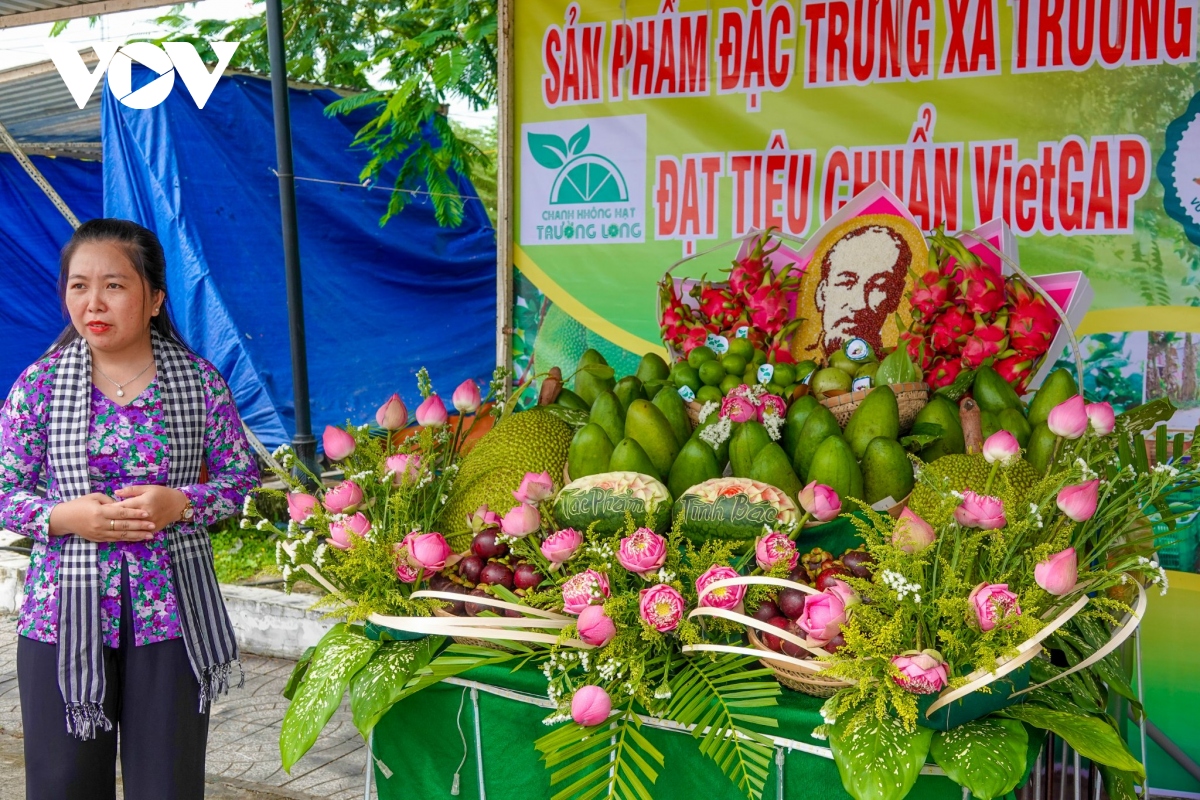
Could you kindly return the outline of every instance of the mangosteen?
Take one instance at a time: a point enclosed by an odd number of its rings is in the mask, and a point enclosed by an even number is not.
[[[775,603],[769,600],[764,600],[753,614],[753,618],[765,622],[769,622],[773,617],[783,616]]]
[[[780,611],[784,617],[793,620],[798,619],[803,613],[806,595],[805,593],[797,589],[785,588],[780,593],[777,599],[777,604]]]
[[[846,644],[843,634],[840,631],[824,645],[824,649],[831,653],[835,653]]]
[[[465,611],[468,616],[476,616],[482,612],[491,610],[490,606],[475,603],[468,600],[465,603]],[[469,595],[477,597],[491,597],[488,593],[479,588],[469,591]]]
[[[832,565],[834,560],[832,554],[819,547],[816,547],[801,556],[800,563],[807,571],[810,576],[818,575],[822,570]]]
[[[782,652],[786,655],[796,658],[805,659],[810,657],[809,651],[800,646],[780,638]],[[787,631],[793,635],[803,639],[807,636],[795,621],[790,621],[787,627]]]
[[[494,584],[503,586],[507,589],[512,589],[514,584],[513,581],[514,577],[513,572],[510,568],[501,563],[495,562],[490,562],[483,567],[479,577],[479,583],[490,585]]]
[[[778,636],[766,631],[761,631],[760,637],[766,646],[770,649],[776,652],[782,652],[782,643]],[[786,629],[790,621],[784,617],[775,617],[768,622],[773,626],[782,629]]]
[[[873,557],[862,548],[845,552],[841,559],[843,565],[850,571],[853,576],[864,579],[869,579],[872,573]]]
[[[811,578],[803,565],[798,563],[796,567],[789,573],[789,580],[806,585],[811,585]]]
[[[516,566],[513,578],[513,583],[517,589],[526,590],[536,588],[544,580],[544,576],[539,573],[533,565],[523,562]]]
[[[458,601],[450,601],[450,607],[445,609],[456,616],[465,616],[465,602],[460,600]],[[450,581],[445,591],[455,594],[468,594],[468,590],[461,586]]]
[[[477,534],[473,537],[471,548],[474,554],[484,559],[497,558],[504,556],[510,551],[508,545],[498,540],[498,532],[494,530],[487,530]]]
[[[440,573],[437,573],[429,578],[429,588],[434,591],[449,591],[452,581],[446,576]]]
[[[817,589],[823,591],[833,587],[836,580],[843,580],[847,577],[851,577],[851,573],[846,567],[835,564],[821,571],[818,576],[815,585]]]
[[[484,559],[477,555],[472,555],[461,560],[458,565],[459,575],[470,584],[476,584],[479,582],[481,573],[485,565]]]

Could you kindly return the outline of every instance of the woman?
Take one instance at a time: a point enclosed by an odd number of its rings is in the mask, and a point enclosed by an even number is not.
[[[240,672],[236,642],[217,587],[206,526],[236,514],[258,477],[229,389],[215,368],[183,345],[166,312],[165,254],[154,233],[130,221],[97,218],[81,226],[61,253],[59,292],[71,322],[47,354],[21,374],[0,411],[0,525],[34,540],[18,627],[17,668],[24,730],[27,800],[112,800],[115,796],[115,765],[118,735],[126,800],[202,799],[209,701],[228,688],[232,669]],[[40,476],[48,484],[44,499],[34,492]]]

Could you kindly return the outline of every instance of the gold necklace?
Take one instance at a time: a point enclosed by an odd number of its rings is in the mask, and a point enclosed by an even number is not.
[[[123,387],[136,380],[143,374],[155,363],[153,357],[150,362],[140,371],[134,376],[123,383],[119,383],[107,376],[99,366],[94,364],[95,368],[104,378],[117,387],[116,395],[119,397],[124,397]]]

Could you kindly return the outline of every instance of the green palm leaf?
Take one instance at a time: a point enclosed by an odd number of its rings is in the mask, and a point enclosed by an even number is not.
[[[665,758],[641,733],[642,720],[635,712],[632,701],[613,721],[588,728],[571,722],[539,739],[535,744],[548,768],[560,767],[551,773],[551,785],[569,783],[554,795],[552,800],[589,800],[602,796],[628,800],[652,800],[647,784],[654,785]]]

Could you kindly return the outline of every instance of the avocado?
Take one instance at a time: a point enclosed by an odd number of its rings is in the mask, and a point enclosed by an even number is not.
[[[673,391],[657,393],[652,402],[663,414],[670,426],[678,442],[682,445],[691,437],[692,427],[685,403],[680,395]]]
[[[895,392],[889,387],[880,387],[870,391],[855,410],[847,424],[843,434],[856,458],[861,459],[871,441],[878,437],[895,440],[899,438],[900,428],[898,403]]]
[[[663,386],[656,382],[668,380],[671,370],[662,357],[655,353],[647,353],[642,358],[635,372],[635,376],[641,381],[648,398],[653,399]]]
[[[617,397],[621,404],[623,410],[627,413],[629,407],[632,402],[637,399],[648,399],[639,379],[634,376],[627,376],[620,379],[614,387],[613,392]]]
[[[1054,455],[1054,451],[1058,438],[1049,428],[1045,421],[1033,427],[1029,439],[1029,443],[1025,457],[1039,476],[1044,476],[1047,472]]]
[[[610,459],[608,471],[615,472],[629,471],[648,475],[660,481],[663,477],[658,471],[643,448],[634,439],[626,438],[617,444]]]
[[[660,410],[648,400],[636,399],[631,404],[625,420],[625,432],[627,437],[635,440],[640,445],[656,468],[660,476],[667,476],[673,463],[681,447],[666,418]]]
[[[1022,448],[1028,447],[1032,431],[1031,427],[1023,414],[1018,409],[1006,409],[998,415],[999,428],[1007,431],[1015,437]]]
[[[1003,379],[991,366],[982,365],[975,370],[972,387],[972,395],[981,410],[997,414],[1006,409],[1021,409],[1022,404],[1012,385]]]
[[[697,438],[692,438],[685,443],[671,468],[667,484],[672,496],[679,497],[692,487],[711,479],[721,477],[722,472],[712,448]]]
[[[599,425],[605,432],[610,442],[618,443],[625,438],[625,411],[616,395],[610,391],[603,391],[596,398],[591,408],[589,422]]]
[[[864,501],[872,505],[889,496],[898,502],[908,496],[914,485],[913,467],[903,447],[894,439],[877,437],[868,444],[861,461],[865,497]]]
[[[776,487],[792,498],[796,498],[803,486],[794,470],[790,459],[778,443],[771,442],[760,450],[753,460],[748,477],[754,480]]]
[[[1028,409],[1027,420],[1033,428],[1046,421],[1051,410],[1056,406],[1079,393],[1079,389],[1074,378],[1068,370],[1060,368],[1051,372],[1037,391]]]
[[[863,474],[847,442],[840,435],[833,435],[825,438],[815,452],[806,479],[831,487],[842,501],[845,510],[850,510],[847,502],[848,498],[863,499],[864,493]]]
[[[808,476],[809,468],[819,446],[827,437],[841,434],[841,428],[834,414],[823,405],[818,405],[808,416],[801,430],[795,453],[794,466],[799,476],[807,482],[811,480]]]
[[[927,463],[948,454],[965,454],[965,442],[957,405],[942,395],[934,394],[925,407],[919,411],[914,421],[914,427],[923,423],[930,423],[938,425],[942,428],[942,438],[921,450],[920,458]]]
[[[754,459],[763,448],[772,442],[769,434],[762,424],[752,421],[748,421],[741,424],[735,432],[731,435],[729,453],[734,476],[739,477],[749,477]]]
[[[609,466],[614,447],[601,427],[594,423],[589,423],[578,430],[572,439],[568,453],[568,473],[572,480],[609,471]]]
[[[590,405],[594,403],[597,396],[605,390],[611,391],[615,386],[615,380],[612,375],[612,371],[601,353],[593,349],[587,349],[580,358],[577,371],[574,378],[574,392],[580,396],[584,402]],[[608,376],[603,377],[584,368],[593,365]]]
[[[795,464],[797,446],[799,442],[801,430],[808,417],[816,407],[820,407],[820,402],[813,395],[804,395],[794,401],[788,409],[785,421],[783,436],[783,448]]]

